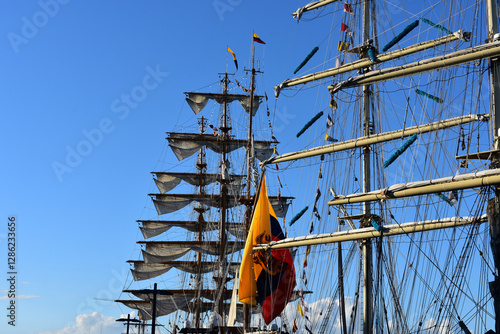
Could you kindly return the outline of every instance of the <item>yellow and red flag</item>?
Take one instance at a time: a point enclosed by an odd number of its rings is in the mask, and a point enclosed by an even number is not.
[[[253,33],[253,41],[261,44],[266,44],[265,42],[261,40],[259,36],[255,33]]]
[[[240,269],[239,288],[239,301],[243,303],[253,305],[257,303],[262,306],[262,315],[266,324],[268,324],[281,313],[290,299],[296,283],[295,270],[291,254],[288,249],[274,249],[270,251],[261,251],[253,252],[253,245],[264,244],[284,239],[284,235],[268,198],[265,176],[261,179],[260,191],[254,209],[251,224],[246,242]]]

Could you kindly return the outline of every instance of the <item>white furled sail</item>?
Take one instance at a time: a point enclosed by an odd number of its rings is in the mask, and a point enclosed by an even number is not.
[[[204,109],[210,98],[220,104],[225,102],[230,103],[234,101],[239,101],[244,110],[249,114],[250,108],[250,98],[248,95],[236,94],[226,94],[226,95],[211,93],[186,93],[186,100],[193,111],[196,115],[197,114]],[[256,116],[255,115],[262,101],[262,96],[254,95],[252,105],[252,116]]]

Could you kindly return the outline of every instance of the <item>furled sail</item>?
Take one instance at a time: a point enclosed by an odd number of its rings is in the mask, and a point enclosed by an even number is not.
[[[194,251],[210,255],[220,255],[220,245],[214,242],[186,241],[139,241],[138,243],[146,245],[146,249],[142,252],[146,263],[150,263],[151,258],[146,255],[153,255],[155,262],[171,261],[179,258],[190,251]],[[225,248],[225,254],[229,254],[241,250],[244,246],[244,242],[228,242]]]
[[[149,194],[149,196],[155,196],[157,199],[153,199],[156,209],[159,215],[171,213],[181,209],[193,202],[195,202],[212,207],[220,207],[221,195],[215,195],[187,194],[182,195],[176,194],[177,195],[165,194]],[[277,197],[269,197],[270,201],[277,216],[281,218],[285,217],[290,203],[291,197],[285,197],[281,196],[279,201]],[[237,199],[238,198],[231,197],[226,198],[226,207],[230,208],[244,204]]]
[[[212,207],[220,207],[221,195],[194,195],[188,194],[183,195],[157,194],[148,194],[151,196],[156,196],[156,200],[153,200],[154,204],[159,215],[171,213],[179,210],[183,208],[193,202]],[[227,198],[227,208],[231,208],[241,204],[236,198]]]
[[[161,201],[155,200],[153,200],[156,209],[159,215],[161,215],[171,213],[179,210],[190,204],[193,200],[193,199],[177,197],[170,197],[167,199],[165,199]]]
[[[138,220],[142,225],[140,229],[145,239],[147,239],[161,234],[168,231],[173,227],[178,227],[183,228],[191,232],[195,233],[199,232],[201,227],[201,232],[212,231],[218,229],[218,222],[209,222],[201,221],[203,222],[191,221],[174,221],[152,220]],[[230,222],[225,224],[229,233],[238,238],[243,239],[246,232],[244,223],[234,223]]]
[[[194,313],[197,307],[196,303],[188,301],[187,303],[184,303],[186,298],[182,296],[169,296],[172,298],[168,301],[164,300],[157,301],[157,310],[156,314],[158,317],[167,315],[180,309],[185,312]],[[150,301],[138,300],[118,300],[115,302],[119,302],[130,308],[138,310],[140,320],[151,320],[152,316],[152,305]],[[214,307],[214,303],[205,302],[200,304],[199,307],[201,313],[212,311]],[[237,314],[236,321],[241,322],[243,317],[242,305],[238,304],[237,307]],[[251,310],[253,315],[261,312],[260,307],[253,307]],[[223,304],[227,312],[229,309],[229,304]]]
[[[168,142],[169,140],[169,145],[179,161],[187,158],[197,153],[201,147],[205,147],[217,153],[221,153],[224,149],[228,152],[231,152],[240,148],[247,148],[247,140],[233,139],[222,140],[216,136],[206,134],[186,133],[169,133]],[[273,152],[271,145],[277,143],[272,141],[254,141],[255,157],[261,161],[269,158]]]
[[[245,240],[246,238],[246,225],[243,223],[226,223],[226,228],[228,232],[236,238],[240,240]]]
[[[189,297],[186,298],[184,295],[170,295],[164,297],[169,297],[168,300],[157,301],[156,316],[164,316],[176,311],[180,308],[185,307],[190,301]],[[138,300],[116,300],[119,302],[130,308],[138,310],[139,314],[139,318],[142,320],[150,320],[152,317],[152,304],[150,301]]]
[[[205,93],[196,93],[192,92],[190,93],[186,93],[186,100],[189,105],[195,114],[198,114],[207,104],[209,99],[213,100],[220,104],[224,102],[230,103],[234,101],[239,101],[244,110],[249,114],[250,108],[250,95],[234,94],[227,94]],[[262,96],[254,95],[253,100],[252,113],[254,117],[262,101]]]
[[[145,239],[147,239],[161,234],[169,230],[173,227],[178,227],[183,228],[191,232],[199,232],[200,228],[200,223],[196,221],[173,221],[151,220],[140,220],[137,222],[141,222],[142,226],[140,226],[141,231]],[[218,228],[217,223],[213,223],[201,222],[201,232],[211,231]]]
[[[157,295],[157,301],[167,301],[171,300],[171,296],[183,295],[187,300],[191,300],[198,295],[201,297],[214,301],[217,291],[215,290],[170,290],[169,288],[168,292],[172,293],[172,295]],[[123,292],[130,293],[140,299],[144,300],[148,300],[152,299],[152,293],[146,293],[139,290],[123,290]],[[227,290],[222,296],[225,301],[231,297],[231,293]]]
[[[173,261],[180,258],[186,254],[192,249],[188,248],[183,248],[181,252],[165,256],[163,256],[152,254],[144,250],[142,250],[142,256],[146,264],[147,263],[155,263]]]
[[[161,193],[165,193],[173,189],[183,181],[191,185],[196,186],[206,186],[215,182],[220,179],[220,175],[216,174],[183,173],[157,172],[153,172],[156,176],[155,182],[157,186]],[[243,177],[242,175],[230,175],[229,178],[231,186],[241,185]]]
[[[143,261],[134,261],[134,269],[131,269],[131,272],[135,281],[150,279],[161,275],[167,272],[174,267],[173,265],[164,263],[146,263]]]
[[[151,263],[147,263],[144,261],[130,261],[128,262],[133,263],[134,267],[131,271],[136,281],[153,278],[161,275],[173,268],[192,274],[196,274],[198,273],[203,274],[211,272],[215,272],[220,268],[217,262],[202,262],[199,264],[197,262],[189,261],[174,261]],[[238,263],[231,263],[227,265],[228,273],[234,276],[240,264]],[[198,271],[198,264],[200,269]]]

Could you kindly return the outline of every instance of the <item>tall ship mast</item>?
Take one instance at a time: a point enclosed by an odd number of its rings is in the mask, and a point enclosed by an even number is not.
[[[500,124],[497,110],[500,45],[497,1],[482,1],[396,2],[372,0],[348,1],[323,0],[311,2],[293,13],[301,26],[328,19],[331,29],[322,36],[311,37],[317,43],[295,71],[299,76],[285,80],[275,87],[276,98],[289,105],[288,98],[308,100],[311,107],[310,120],[298,126],[296,139],[285,144],[301,148],[269,159],[260,164],[266,168],[278,168],[282,176],[304,171],[297,185],[297,197],[291,209],[294,216],[288,238],[272,244],[254,247],[254,251],[266,251],[287,248],[295,250],[301,279],[297,288],[314,292],[288,308],[287,318],[294,331],[313,333],[500,333],[499,310],[499,199],[500,171],[498,163]],[[326,49],[324,58],[314,56],[322,49]],[[316,95],[306,93],[316,87]]]
[[[297,285],[288,304],[267,330],[284,333],[500,333],[500,283],[499,279],[500,253],[500,171],[499,60],[500,54],[499,9],[495,0],[390,1],[372,0],[318,0],[305,4],[292,14],[299,27],[317,24],[328,29],[297,43],[297,69],[275,86],[276,108],[298,116],[285,132],[296,131],[296,136],[283,135],[278,155],[273,134],[274,116],[267,113],[270,132],[257,138],[256,122],[243,121],[232,114],[231,102],[240,101],[249,116],[264,99],[254,85],[254,74],[237,94],[230,87],[237,80],[224,73],[219,93],[187,93],[188,102],[198,114],[211,99],[220,106],[215,122],[209,119],[205,108],[197,133],[169,133],[169,145],[180,162],[196,156],[198,167],[192,174],[200,178],[213,174],[213,183],[192,182],[192,193],[171,195],[186,179],[170,171],[154,172],[160,193],[151,194],[159,216],[186,210],[194,218],[168,221],[169,226],[192,226],[189,235],[173,241],[174,232],[144,241],[143,259],[133,262],[133,274],[151,280],[176,270],[187,271],[182,280],[177,277],[160,287],[165,293],[154,298],[148,293],[126,290],[142,300],[120,300],[138,311],[143,320],[154,318],[151,314],[168,315],[174,325],[189,319],[182,332],[253,332],[258,325],[259,307],[232,303],[236,316],[229,317],[229,301],[241,287],[235,284],[244,243],[255,240],[249,221],[253,224],[260,191],[253,176],[265,171],[266,178],[280,185],[269,186],[269,201],[287,237],[253,246],[251,260],[288,248],[292,254]],[[294,203],[279,193],[283,179]],[[148,224],[166,224],[160,219],[140,222],[144,232]],[[212,150],[217,157],[215,165],[210,165]],[[248,149],[236,159],[237,154],[243,146]],[[244,124],[244,132],[237,132],[238,124]],[[230,328],[235,318],[239,329]]]
[[[195,131],[179,131],[166,133],[169,149],[167,156],[169,166],[164,170],[152,172],[157,191],[149,194],[154,206],[153,218],[137,220],[144,239],[137,242],[141,248],[141,259],[129,261],[133,280],[117,302],[136,310],[143,327],[151,326],[151,332],[165,329],[169,332],[192,333],[222,333],[265,332],[258,329],[266,327],[251,319],[263,312],[259,305],[245,306],[236,301],[238,274],[255,198],[255,190],[259,180],[258,162],[270,158],[276,150],[277,141],[273,139],[269,108],[262,110],[267,105],[265,96],[259,93],[255,77],[260,71],[254,67],[254,57],[252,53],[252,67],[243,78],[238,79],[227,71],[219,76],[219,82],[208,88],[218,87],[218,91],[197,91],[185,93],[187,103],[197,119]],[[292,197],[281,196],[279,190],[277,196],[269,195],[269,201],[278,218],[284,220]],[[237,62],[233,51],[228,48],[228,53],[232,54],[237,69]],[[252,118],[259,118],[258,127]],[[266,127],[260,126],[264,118]]]

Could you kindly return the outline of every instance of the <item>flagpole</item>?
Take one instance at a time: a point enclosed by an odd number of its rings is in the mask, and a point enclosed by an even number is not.
[[[255,51],[254,46],[254,36],[255,32],[253,30],[252,32],[252,67],[253,69],[254,61],[254,55]]]
[[[256,195],[254,200],[253,207],[254,208],[255,208],[257,202],[258,202],[260,195],[261,188],[265,178],[265,168],[263,168],[261,173],[258,187],[256,191]],[[252,210],[250,218],[250,222],[253,218],[254,212],[254,210],[253,208]]]
[[[251,188],[252,168],[251,164],[252,162],[251,158],[252,150],[252,125],[253,99],[253,90],[255,73],[254,64],[254,33],[252,30],[252,57],[251,61],[252,65],[251,75],[250,90],[250,97],[249,120],[248,134],[247,153],[247,196],[248,204],[251,196]],[[243,306],[243,323],[244,331],[250,330],[250,314],[249,305],[245,304]],[[253,209],[252,209],[250,213],[250,209],[247,205],[246,222],[246,228],[247,234],[250,227],[250,223],[253,216]],[[259,189],[256,193],[254,204],[253,208],[254,208],[261,188],[262,180],[262,175],[261,177],[261,181],[258,188]]]
[[[226,51],[226,71],[224,72],[228,73],[228,54],[227,54],[228,52]],[[229,46],[227,44],[226,49],[227,50],[229,50]]]
[[[265,168],[263,168],[260,177],[260,179],[258,187],[256,191],[252,209],[249,215],[248,211],[247,214],[247,224],[253,220],[254,212],[256,207],[256,203],[257,203],[260,197],[260,193],[261,191],[262,185],[265,181]],[[244,333],[249,333],[250,331],[250,308],[251,306],[247,304],[243,304],[243,321]],[[248,235],[249,226],[247,226],[247,233]],[[248,236],[247,234],[247,238],[248,240]]]

